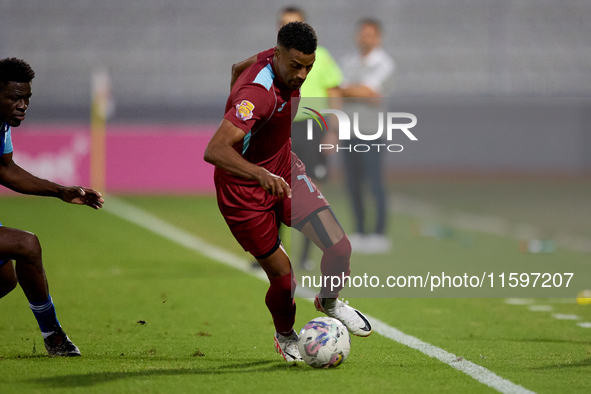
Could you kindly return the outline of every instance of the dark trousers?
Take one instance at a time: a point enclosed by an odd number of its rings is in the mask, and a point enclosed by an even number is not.
[[[366,152],[352,152],[344,151],[343,156],[346,180],[354,211],[356,226],[356,233],[365,234],[365,216],[363,192],[366,186],[369,185],[375,203],[377,216],[375,233],[379,234],[383,234],[385,229],[387,216],[386,205],[386,199],[383,181],[383,175],[382,162],[383,152],[372,151]],[[351,140],[351,146],[357,144],[366,142],[359,140]]]

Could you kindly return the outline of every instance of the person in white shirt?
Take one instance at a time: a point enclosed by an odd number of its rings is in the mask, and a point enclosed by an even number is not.
[[[344,81],[340,89],[341,96],[350,98],[343,101],[347,113],[359,112],[360,132],[364,128],[370,133],[375,133],[377,129],[377,113],[382,111],[382,97],[388,92],[395,67],[395,61],[381,48],[382,30],[380,22],[374,19],[364,19],[359,22],[357,37],[358,51],[345,57],[342,62]],[[356,233],[350,236],[353,251],[361,253],[387,253],[392,245],[385,232],[387,218],[386,197],[383,183],[382,158],[383,154],[375,151],[367,152],[350,152],[344,151],[343,156],[348,188],[353,205],[356,229]],[[364,181],[368,182],[375,202],[377,217],[374,231],[367,232],[365,226],[365,211],[363,197]],[[365,142],[358,139],[352,139],[351,145]]]

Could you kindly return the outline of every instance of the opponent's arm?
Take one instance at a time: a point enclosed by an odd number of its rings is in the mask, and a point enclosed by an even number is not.
[[[101,197],[101,194],[91,189],[75,186],[66,187],[53,182],[36,177],[20,167],[12,159],[12,153],[2,155],[0,162],[0,184],[14,191],[24,194],[57,197],[68,203],[83,205],[87,205],[96,209],[101,208],[104,201]]]
[[[208,144],[204,156],[204,160],[222,169],[240,177],[251,180],[256,180],[270,194],[281,198],[286,195],[291,199],[291,190],[289,186],[283,178],[271,173],[262,167],[256,165],[246,160],[232,147],[238,142],[244,138],[245,133],[225,118],[222,122]]]
[[[257,55],[254,55],[238,63],[232,65],[231,84],[231,89],[232,89],[236,81],[243,71],[251,65],[255,63],[257,59]]]

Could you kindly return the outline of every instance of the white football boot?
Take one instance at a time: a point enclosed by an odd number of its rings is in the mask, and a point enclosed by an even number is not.
[[[71,357],[80,356],[81,354],[78,348],[68,337],[61,327],[59,327],[50,335],[44,339],[44,344],[49,356],[53,357],[58,356],[62,356]]]
[[[303,361],[298,348],[298,342],[299,338],[297,334],[294,329],[294,333],[287,337],[280,334],[276,332],[274,336],[274,340],[275,348],[277,353],[281,354],[284,359],[289,362],[298,362]]]
[[[372,332],[371,325],[367,319],[362,313],[348,305],[348,301],[343,302],[338,299],[324,298],[317,294],[314,303],[316,310],[324,313],[330,317],[337,319],[343,323],[351,334],[362,337],[368,337]]]

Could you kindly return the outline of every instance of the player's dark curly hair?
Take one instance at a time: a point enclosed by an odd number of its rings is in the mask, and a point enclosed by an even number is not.
[[[313,28],[308,24],[304,22],[292,22],[285,25],[278,31],[277,44],[288,50],[293,48],[307,55],[314,53],[317,47],[317,37]]]
[[[24,61],[20,59],[14,58],[6,58],[1,60],[0,61],[0,86],[7,84],[9,82],[13,82],[26,83],[31,81],[35,77],[35,73],[32,69],[29,64]]]

